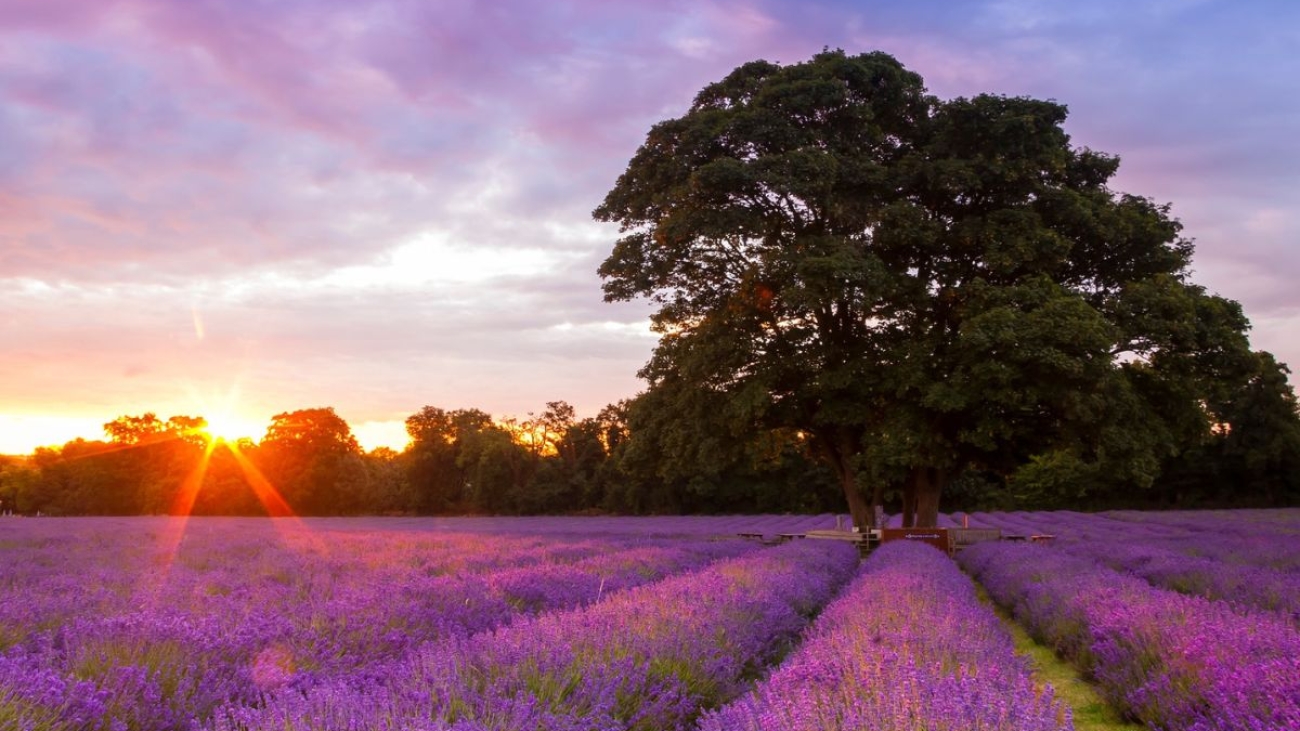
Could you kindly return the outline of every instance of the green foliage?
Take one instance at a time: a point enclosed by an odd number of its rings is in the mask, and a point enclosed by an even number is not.
[[[1016,504],[1030,508],[1077,504],[1079,500],[1096,491],[1098,483],[1103,479],[1098,463],[1083,460],[1076,454],[1063,450],[1059,450],[1034,456],[1016,471],[1010,481],[1010,487]]]
[[[721,412],[729,405],[720,395],[694,388],[673,388],[670,380],[632,400],[627,406],[627,438],[611,456],[619,474],[611,480],[606,507],[617,512],[644,513],[791,512],[822,512],[836,507],[834,479],[826,469],[808,459],[806,439],[789,430],[748,431],[735,429],[736,421]]]
[[[358,512],[357,496],[365,477],[361,449],[347,423],[330,408],[310,408],[275,415],[256,451],[255,462],[295,513],[313,515],[346,514]]]
[[[1300,504],[1300,417],[1295,394],[1287,382],[1288,369],[1266,352],[1256,353],[1252,371],[1241,385],[1213,404],[1215,422],[1209,434],[1179,453],[1166,460],[1150,496],[1150,503],[1159,506],[1203,507],[1252,507]]]
[[[0,514],[7,512],[24,513],[35,512],[40,496],[39,491],[40,471],[35,465],[15,457],[0,457]]]
[[[460,463],[466,461],[459,456],[471,434],[486,429],[495,428],[489,415],[475,409],[448,411],[435,407],[427,406],[406,420],[407,431],[412,440],[405,456],[407,478],[416,497],[415,509],[425,513],[443,513],[453,511],[465,498],[467,476]]]

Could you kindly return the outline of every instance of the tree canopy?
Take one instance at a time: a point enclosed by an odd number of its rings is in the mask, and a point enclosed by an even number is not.
[[[361,462],[362,451],[347,422],[337,415],[331,407],[303,409],[276,414],[259,444],[259,452],[265,474],[289,506],[309,514],[344,514],[356,511],[355,500],[366,477]]]
[[[892,490],[901,494],[907,520],[933,525],[944,486],[968,469],[1009,476],[1052,455],[1079,464],[1104,464],[1140,485],[1149,485],[1178,446],[1221,420],[1213,410],[1261,369],[1244,336],[1249,324],[1236,303],[1208,293],[1189,279],[1192,247],[1166,205],[1109,189],[1118,158],[1073,145],[1063,128],[1068,109],[1057,102],[989,95],[942,100],[927,93],[921,78],[887,54],[826,51],[799,65],[749,62],[700,92],[685,115],[656,124],[593,216],[620,225],[622,234],[600,269],[607,301],[647,297],[659,307],[651,318],[661,340],[642,374],[655,389],[698,389],[735,428],[793,430],[834,469],[856,523],[869,525],[876,505]]]

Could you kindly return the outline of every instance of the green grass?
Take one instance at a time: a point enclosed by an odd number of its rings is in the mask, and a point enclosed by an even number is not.
[[[1029,658],[1035,682],[1052,685],[1057,698],[1071,708],[1075,731],[1146,731],[1147,726],[1124,720],[1118,711],[1107,703],[1096,686],[1083,677],[1075,666],[1059,657],[1052,649],[1035,641],[1024,628],[1005,611],[994,603],[977,583],[980,598],[991,606],[1011,634],[1017,654]]]

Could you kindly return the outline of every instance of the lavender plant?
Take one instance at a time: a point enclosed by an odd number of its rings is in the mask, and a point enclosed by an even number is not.
[[[1052,645],[1094,675],[1111,700],[1131,716],[1163,731],[1226,731],[1300,728],[1300,635],[1293,624],[1273,613],[1259,612],[1156,588],[1141,580],[1061,550],[1039,546],[989,543],[975,546],[961,553],[961,564],[1041,640]]]
[[[920,544],[895,541],[875,551],[849,587],[821,614],[798,651],[748,694],[700,720],[699,731],[845,731],[868,728],[881,731],[924,729],[935,731],[1054,731],[1073,728],[1068,710],[1054,699],[1051,687],[1036,686],[1023,659],[1015,655],[1011,639],[989,608],[978,600],[972,582],[941,552]]]
[[[581,606],[665,576],[759,549],[755,544],[738,540],[671,540],[641,537],[490,536],[382,531],[363,533],[315,528],[293,536],[265,521],[193,521],[172,541],[164,529],[176,524],[149,520],[15,520],[0,566],[0,729],[12,718],[15,729],[167,730],[194,729],[220,706],[252,706],[280,688],[305,689],[327,680],[378,674],[426,643],[482,632],[535,612]]]
[[[216,729],[502,729],[634,729],[640,731],[688,728],[701,709],[728,699],[788,641],[849,577],[858,560],[852,546],[802,541],[723,562],[703,570],[623,592],[584,609],[542,615],[466,639],[429,645],[383,678],[370,678],[364,684],[332,682],[303,693],[288,691],[269,697],[264,709],[233,708],[219,716]]]
[[[1230,513],[1141,513],[1151,519],[1139,522],[1134,513],[1092,515],[1064,512],[1030,514],[1029,519],[1059,535],[1057,545],[1072,554],[1095,559],[1115,569],[1145,579],[1152,584],[1184,593],[1279,612],[1300,624],[1300,565],[1286,568],[1300,558],[1300,511],[1290,511],[1296,518],[1294,525],[1279,519],[1289,511],[1273,511],[1275,519],[1248,529]]]

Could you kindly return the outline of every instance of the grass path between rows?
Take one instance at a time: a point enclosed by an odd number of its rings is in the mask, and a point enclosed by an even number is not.
[[[1031,637],[1023,626],[990,598],[979,583],[975,582],[979,598],[992,608],[1011,634],[1017,654],[1030,659],[1034,679],[1038,682],[1052,685],[1057,697],[1071,708],[1075,731],[1148,731],[1145,725],[1124,720],[1120,713],[1104,699],[1097,687],[1086,679],[1074,665],[1057,656],[1053,649],[1039,643]]]

